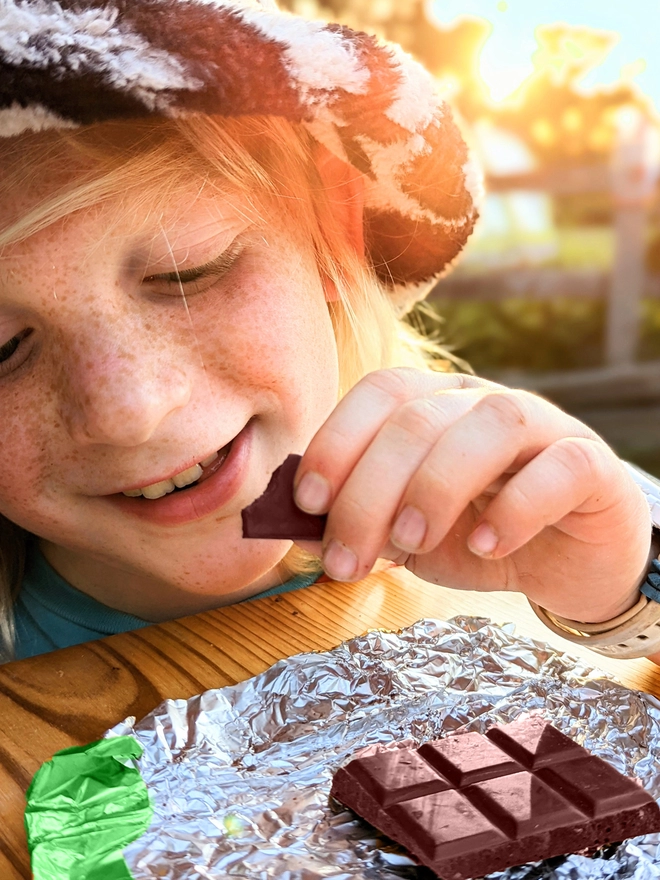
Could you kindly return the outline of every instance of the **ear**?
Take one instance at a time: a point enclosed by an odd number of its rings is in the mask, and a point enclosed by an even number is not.
[[[319,144],[316,155],[316,165],[323,186],[326,191],[333,215],[345,232],[348,243],[352,245],[359,257],[364,256],[364,179],[360,172],[331,153],[326,147]],[[334,285],[328,278],[325,283],[327,301],[336,301],[339,297]]]

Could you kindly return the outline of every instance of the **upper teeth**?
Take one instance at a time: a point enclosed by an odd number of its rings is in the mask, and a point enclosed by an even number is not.
[[[157,499],[171,492],[176,488],[182,488],[195,482],[202,474],[202,468],[211,464],[219,456],[217,451],[199,463],[192,466],[175,475],[171,478],[137,489],[124,491],[123,494],[130,497],[134,497],[143,496],[149,499]]]

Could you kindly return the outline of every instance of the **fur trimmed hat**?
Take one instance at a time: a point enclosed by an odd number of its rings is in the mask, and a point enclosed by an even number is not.
[[[175,117],[187,114],[240,115],[278,115],[303,124],[317,141],[361,172],[365,180],[365,243],[378,276],[389,286],[401,312],[425,295],[422,286],[437,277],[463,247],[476,221],[480,177],[447,105],[437,96],[432,76],[398,47],[340,25],[315,22],[279,10],[270,0],[0,0],[0,137],[10,137],[29,130],[72,127],[111,120],[153,116]]]

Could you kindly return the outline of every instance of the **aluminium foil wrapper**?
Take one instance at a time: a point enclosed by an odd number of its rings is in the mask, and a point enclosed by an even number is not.
[[[154,802],[154,818],[148,831],[123,852],[135,880],[216,880],[234,877],[291,880],[395,880],[428,880],[434,876],[389,840],[328,799],[333,772],[363,746],[405,739],[416,745],[461,729],[483,731],[492,724],[512,721],[521,713],[534,711],[625,774],[636,777],[656,799],[660,798],[660,702],[653,696],[629,690],[582,661],[539,642],[515,636],[513,625],[497,626],[482,618],[457,617],[450,621],[422,620],[398,633],[377,630],[347,641],[329,652],[294,655],[245,682],[184,700],[167,700],[137,724],[131,717],[105,735],[134,735],[145,751],[138,765]],[[660,835],[646,835],[600,852],[598,858],[570,855],[489,875],[506,880],[609,878],[660,878]]]

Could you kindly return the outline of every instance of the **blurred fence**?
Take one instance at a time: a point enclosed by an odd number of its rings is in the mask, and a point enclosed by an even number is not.
[[[588,423],[623,454],[657,456],[657,464],[647,465],[660,473],[660,360],[638,362],[642,300],[660,298],[660,276],[647,274],[645,267],[646,234],[650,209],[655,205],[657,173],[645,160],[643,145],[639,132],[637,138],[622,142],[611,166],[592,166],[558,170],[538,170],[530,173],[488,178],[486,187],[490,192],[535,191],[554,196],[597,193],[606,193],[613,208],[614,251],[612,270],[606,273],[600,269],[566,269],[550,267],[490,269],[481,274],[474,273],[449,275],[437,285],[429,298],[490,301],[505,298],[550,299],[560,297],[583,297],[603,299],[606,304],[606,324],[603,365],[594,369],[560,370],[539,374],[511,370],[490,375],[504,383],[537,391]]]
[[[523,297],[532,300],[553,299],[559,296],[607,300],[611,291],[612,273],[597,269],[585,268],[567,269],[551,267],[532,267],[522,266],[513,271],[509,268],[491,269],[487,275],[450,275],[438,285],[434,295],[464,300],[468,299],[484,302],[495,301],[510,297]],[[644,299],[660,299],[660,274],[648,275],[644,277],[641,294]]]

